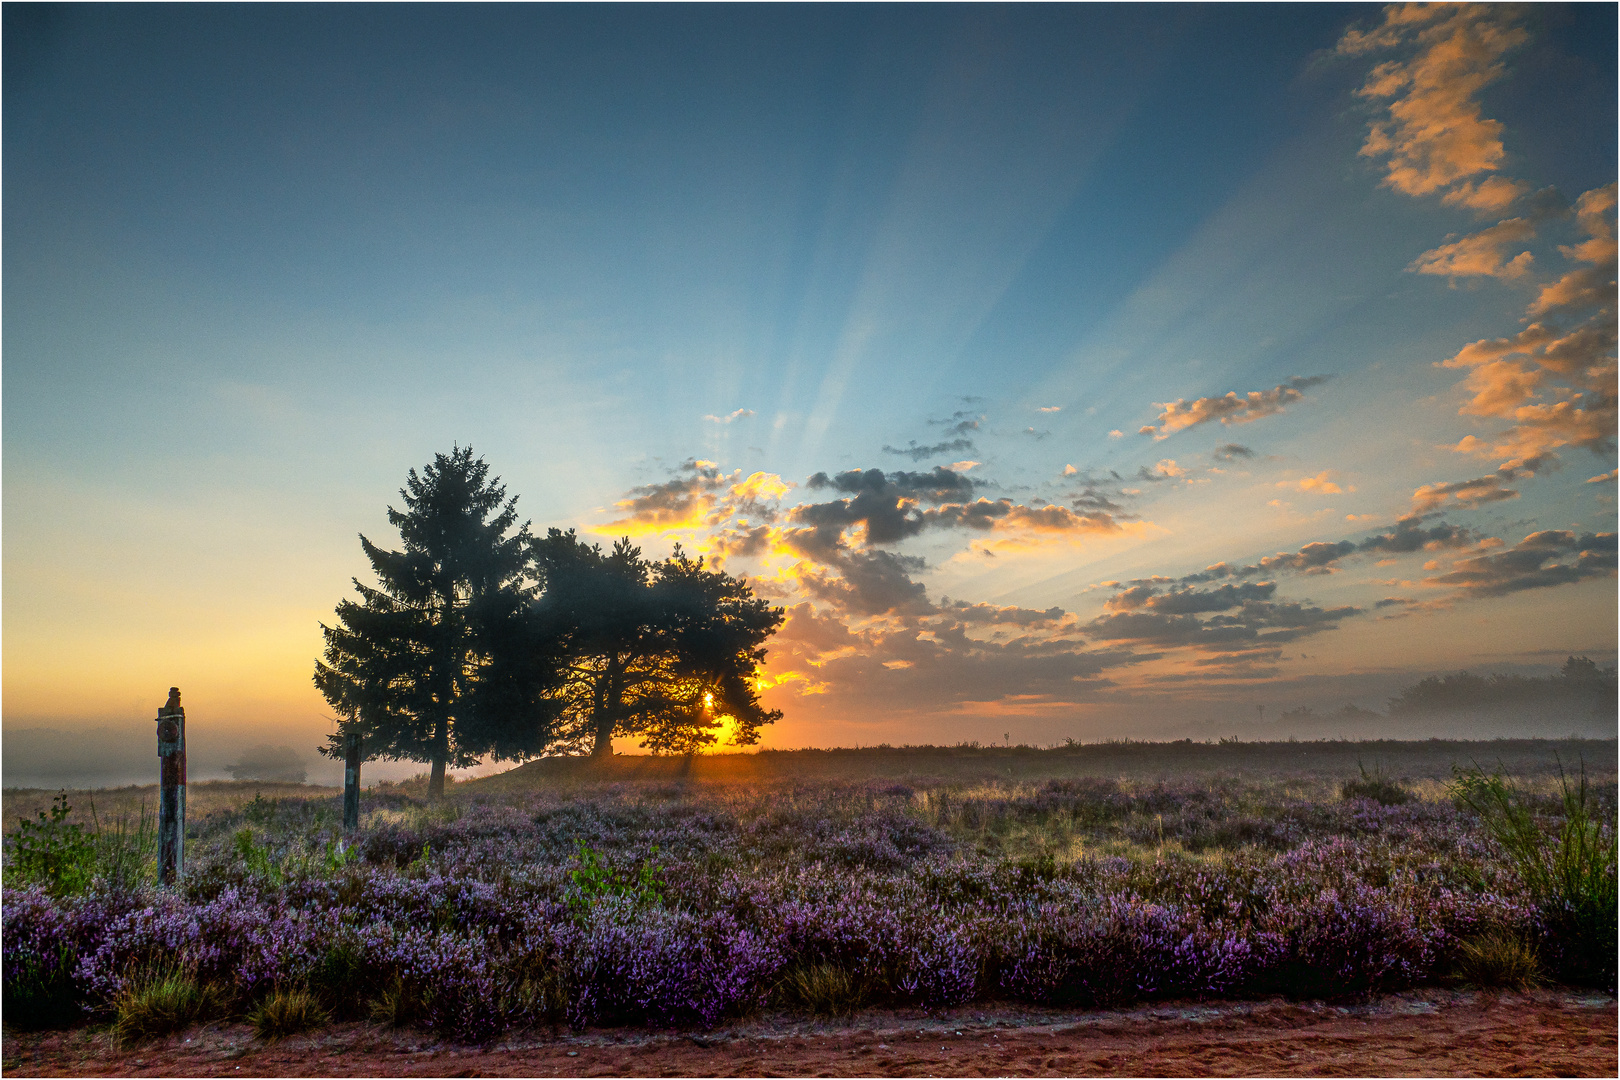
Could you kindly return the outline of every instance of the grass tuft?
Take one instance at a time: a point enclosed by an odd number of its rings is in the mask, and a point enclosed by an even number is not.
[[[854,1013],[865,1005],[870,995],[866,980],[845,968],[834,964],[822,963],[793,969],[783,981],[783,990],[790,1000],[805,1007],[814,1015],[842,1016]]]
[[[193,975],[178,968],[172,968],[149,975],[127,986],[115,1000],[116,1017],[113,1030],[115,1043],[124,1046],[178,1031],[206,1017],[222,1012],[222,1003],[213,986],[199,983]]]
[[[1455,972],[1464,984],[1478,989],[1499,988],[1522,990],[1537,986],[1542,982],[1539,958],[1534,947],[1522,938],[1502,930],[1476,936],[1462,942],[1455,964]]]
[[[306,990],[294,989],[276,991],[253,1007],[246,1017],[257,1036],[268,1041],[272,1041],[323,1026],[330,1021],[329,1015],[313,994]]]

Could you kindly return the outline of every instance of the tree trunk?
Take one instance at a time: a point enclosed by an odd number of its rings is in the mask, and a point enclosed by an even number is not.
[[[594,742],[591,752],[591,758],[612,756],[612,738],[621,711],[622,693],[620,664],[616,659],[610,661],[608,667],[597,684]]]
[[[427,798],[431,800],[443,799],[446,779],[446,764],[448,756],[448,721],[442,717],[438,722]]]

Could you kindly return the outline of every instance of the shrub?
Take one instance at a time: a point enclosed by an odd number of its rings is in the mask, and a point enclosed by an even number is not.
[[[1413,801],[1413,795],[1378,771],[1369,774],[1364,767],[1360,767],[1360,776],[1346,781],[1341,785],[1341,796],[1345,799],[1369,799],[1386,806],[1402,805]]]
[[[325,1025],[331,1018],[314,995],[306,989],[276,990],[253,1007],[246,1017],[258,1037],[270,1041]]]
[[[1531,801],[1499,772],[1488,775],[1477,769],[1455,771],[1451,792],[1458,805],[1477,814],[1490,834],[1509,855],[1530,894],[1542,908],[1546,929],[1554,935],[1560,973],[1570,981],[1613,985],[1616,972],[1617,931],[1616,842],[1613,821],[1598,819],[1599,807],[1589,793],[1584,766],[1575,785],[1561,771],[1562,817],[1555,837],[1548,835],[1531,810]]]
[[[114,1030],[115,1043],[123,1046],[178,1031],[202,1019],[219,1014],[223,1011],[220,997],[211,984],[200,983],[194,974],[178,967],[170,967],[130,981],[114,1000],[116,1015]]]
[[[1519,936],[1502,931],[1492,931],[1461,941],[1454,963],[1454,973],[1464,984],[1477,988],[1505,988],[1519,990],[1534,987],[1540,983],[1540,963],[1534,946]]]
[[[22,881],[40,883],[54,896],[73,895],[84,891],[93,880],[96,864],[94,839],[80,824],[67,822],[72,810],[65,791],[57,794],[49,811],[39,810],[37,820],[21,819],[16,830],[11,869]]]

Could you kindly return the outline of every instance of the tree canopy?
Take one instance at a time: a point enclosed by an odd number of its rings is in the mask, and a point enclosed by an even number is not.
[[[722,731],[738,746],[757,742],[761,728],[782,715],[761,705],[755,687],[766,639],[781,625],[785,613],[754,596],[748,583],[676,551],[668,560],[650,561],[624,537],[606,552],[556,528],[537,538],[517,522],[516,503],[469,448],[457,448],[407,477],[403,511],[388,508],[389,522],[400,531],[402,550],[385,549],[359,538],[379,584],[354,583],[359,598],[340,602],[335,626],[322,625],[326,658],[316,663],[315,683],[342,719],[322,753],[341,757],[344,734],[361,734],[366,756],[431,762],[430,793],[442,794],[446,768],[471,765],[484,757],[519,760],[549,752],[609,754],[615,737],[635,737],[653,753],[690,753],[714,743]]]
[[[361,535],[360,542],[378,580],[376,588],[353,581],[360,598],[339,603],[336,626],[321,625],[326,642],[325,661],[317,661],[314,682],[343,720],[323,752],[340,757],[343,734],[353,731],[363,736],[366,756],[431,762],[430,792],[442,794],[446,768],[470,765],[486,755],[518,759],[540,752],[549,743],[555,710],[547,701],[555,669],[546,662],[552,652],[527,615],[529,598],[524,581],[529,525],[516,526],[516,503],[469,448],[455,448],[450,455],[439,454],[419,475],[413,468],[401,493],[405,510],[388,509],[388,521],[399,530],[403,550],[382,549]]]
[[[615,736],[640,738],[644,747],[656,753],[690,753],[712,743],[729,721],[731,743],[748,746],[758,741],[760,727],[778,720],[781,711],[762,708],[753,684],[765,655],[762,643],[782,624],[782,611],[755,597],[746,581],[702,565],[679,550],[669,559],[652,563],[624,537],[608,553],[580,541],[573,531],[553,529],[530,544],[531,563],[540,597],[534,608],[542,625],[564,645],[564,713],[559,732],[560,743],[574,750],[607,755]]]

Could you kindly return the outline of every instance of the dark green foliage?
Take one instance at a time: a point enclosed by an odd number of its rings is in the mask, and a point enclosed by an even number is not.
[[[316,662],[315,683],[343,721],[322,752],[341,759],[343,735],[354,731],[364,736],[366,756],[431,762],[433,795],[442,795],[445,768],[471,765],[484,756],[518,760],[541,753],[550,742],[553,711],[546,699],[554,669],[550,647],[527,614],[523,582],[529,526],[517,527],[516,503],[469,448],[456,448],[451,455],[438,454],[419,476],[413,468],[401,493],[406,510],[388,509],[389,522],[399,530],[404,550],[384,550],[362,536],[360,541],[380,584],[374,588],[354,581],[361,600],[339,603],[337,626],[322,626],[326,641],[325,662]]]
[[[39,810],[37,820],[20,819],[15,835],[11,869],[21,880],[41,883],[55,896],[73,895],[84,891],[92,882],[96,869],[95,837],[85,831],[82,825],[68,822],[72,809],[63,791],[57,795],[49,811]]]
[[[1578,782],[1572,784],[1567,776],[1561,776],[1562,804],[1559,818],[1544,825],[1531,800],[1501,773],[1487,774],[1477,768],[1456,771],[1451,790],[1456,803],[1479,816],[1494,839],[1507,851],[1530,894],[1542,908],[1548,925],[1561,943],[1559,965],[1563,978],[1578,982],[1613,985],[1616,971],[1617,932],[1616,843],[1613,807],[1603,807],[1590,795],[1583,765]]]
[[[747,583],[676,552],[671,559],[651,563],[624,537],[608,553],[579,541],[573,531],[552,530],[530,545],[531,564],[541,594],[535,610],[541,641],[564,641],[566,654],[562,743],[594,755],[609,755],[614,736],[638,737],[655,753],[691,753],[713,743],[723,717],[732,717],[736,745],[757,743],[760,728],[780,718],[780,711],[762,709],[753,682],[766,651],[761,646],[785,618],[782,611],[754,597]]]

